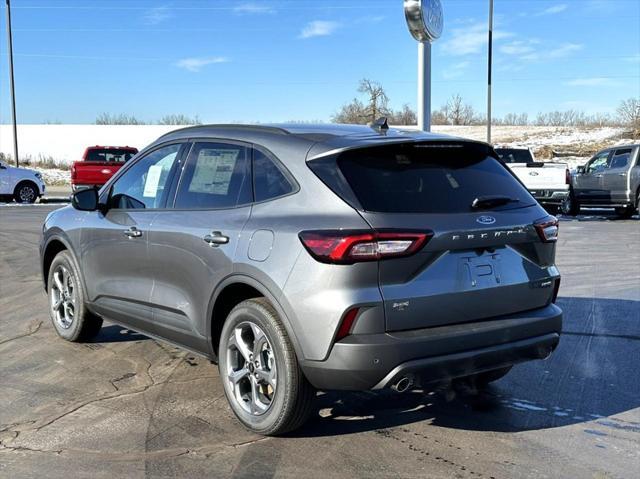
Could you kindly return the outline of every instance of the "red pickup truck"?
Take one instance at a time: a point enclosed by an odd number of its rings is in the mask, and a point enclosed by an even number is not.
[[[127,146],[122,147],[102,146],[97,145],[86,148],[81,161],[74,162],[71,169],[71,179],[73,190],[76,191],[80,189],[92,187],[100,187],[106,183],[128,160],[138,153],[138,149]]]

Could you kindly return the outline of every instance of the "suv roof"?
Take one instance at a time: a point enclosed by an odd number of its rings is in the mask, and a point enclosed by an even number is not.
[[[394,128],[380,129],[364,125],[338,124],[274,124],[260,125],[238,124],[214,124],[194,126],[180,129],[168,133],[159,138],[158,142],[190,138],[219,138],[256,143],[269,148],[276,148],[286,146],[290,148],[296,145],[310,158],[324,155],[335,150],[369,146],[376,144],[391,142],[455,140],[463,139],[445,135],[425,132],[417,130],[403,130]]]

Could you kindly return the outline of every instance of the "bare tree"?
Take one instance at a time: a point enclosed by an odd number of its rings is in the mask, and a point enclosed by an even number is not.
[[[389,100],[381,84],[378,83],[365,78],[360,81],[360,85],[358,91],[368,97],[368,106],[366,112],[370,122],[372,122],[382,116],[389,116],[388,104]]]
[[[193,118],[187,116],[183,114],[170,114],[162,117],[158,122],[158,124],[163,125],[198,125],[202,123],[197,116]]]
[[[442,109],[432,111],[431,118],[431,124],[434,125],[446,125],[448,124],[447,115],[443,108],[440,108]]]
[[[442,115],[446,118],[447,122],[452,125],[468,125],[472,124],[476,121],[477,117],[476,113],[471,105],[465,103],[459,94],[455,94],[448,100],[447,104],[442,107],[440,111]]]
[[[634,135],[636,136],[640,135],[640,98],[630,98],[621,102],[617,110],[617,112],[623,124],[630,126],[634,131]]]
[[[365,105],[361,101],[356,98],[354,98],[350,103],[343,105],[339,112],[332,117],[332,121],[336,123],[359,124],[366,124],[368,121]]]
[[[366,96],[366,101],[364,102],[356,98],[352,102],[345,105],[340,110],[332,119],[335,123],[352,123],[365,124],[374,121],[382,116],[390,116],[391,112],[388,107],[389,100],[383,87],[379,83],[365,78],[360,81],[358,92]]]
[[[95,124],[98,125],[144,125],[145,122],[137,119],[134,115],[132,115],[121,113],[116,115],[104,112],[96,117]]]
[[[528,113],[515,114],[517,113],[510,113],[506,115],[500,120],[493,121],[497,124],[501,124],[505,125],[514,126],[526,125],[529,123],[528,118]]]
[[[396,125],[417,125],[417,114],[408,104],[404,104],[401,110],[393,111],[390,114],[389,119],[389,123]]]

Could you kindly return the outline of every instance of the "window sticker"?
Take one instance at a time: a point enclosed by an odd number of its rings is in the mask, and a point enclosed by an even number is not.
[[[188,191],[195,193],[204,193],[220,195],[227,195],[232,177],[240,150],[220,149],[202,149],[199,153],[196,164],[195,170]]]
[[[145,184],[143,193],[143,197],[152,198],[156,197],[163,168],[162,165],[156,164],[158,165],[152,165],[149,169],[146,176]]]

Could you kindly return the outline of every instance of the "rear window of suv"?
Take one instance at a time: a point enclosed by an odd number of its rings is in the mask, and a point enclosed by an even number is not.
[[[337,165],[357,200],[364,211],[387,213],[448,213],[473,211],[471,204],[478,197],[500,195],[509,197],[515,201],[494,209],[512,209],[531,205],[535,202],[528,192],[499,161],[490,156],[487,146],[470,144],[437,145],[423,144],[402,144],[398,145],[351,150],[338,157]]]

